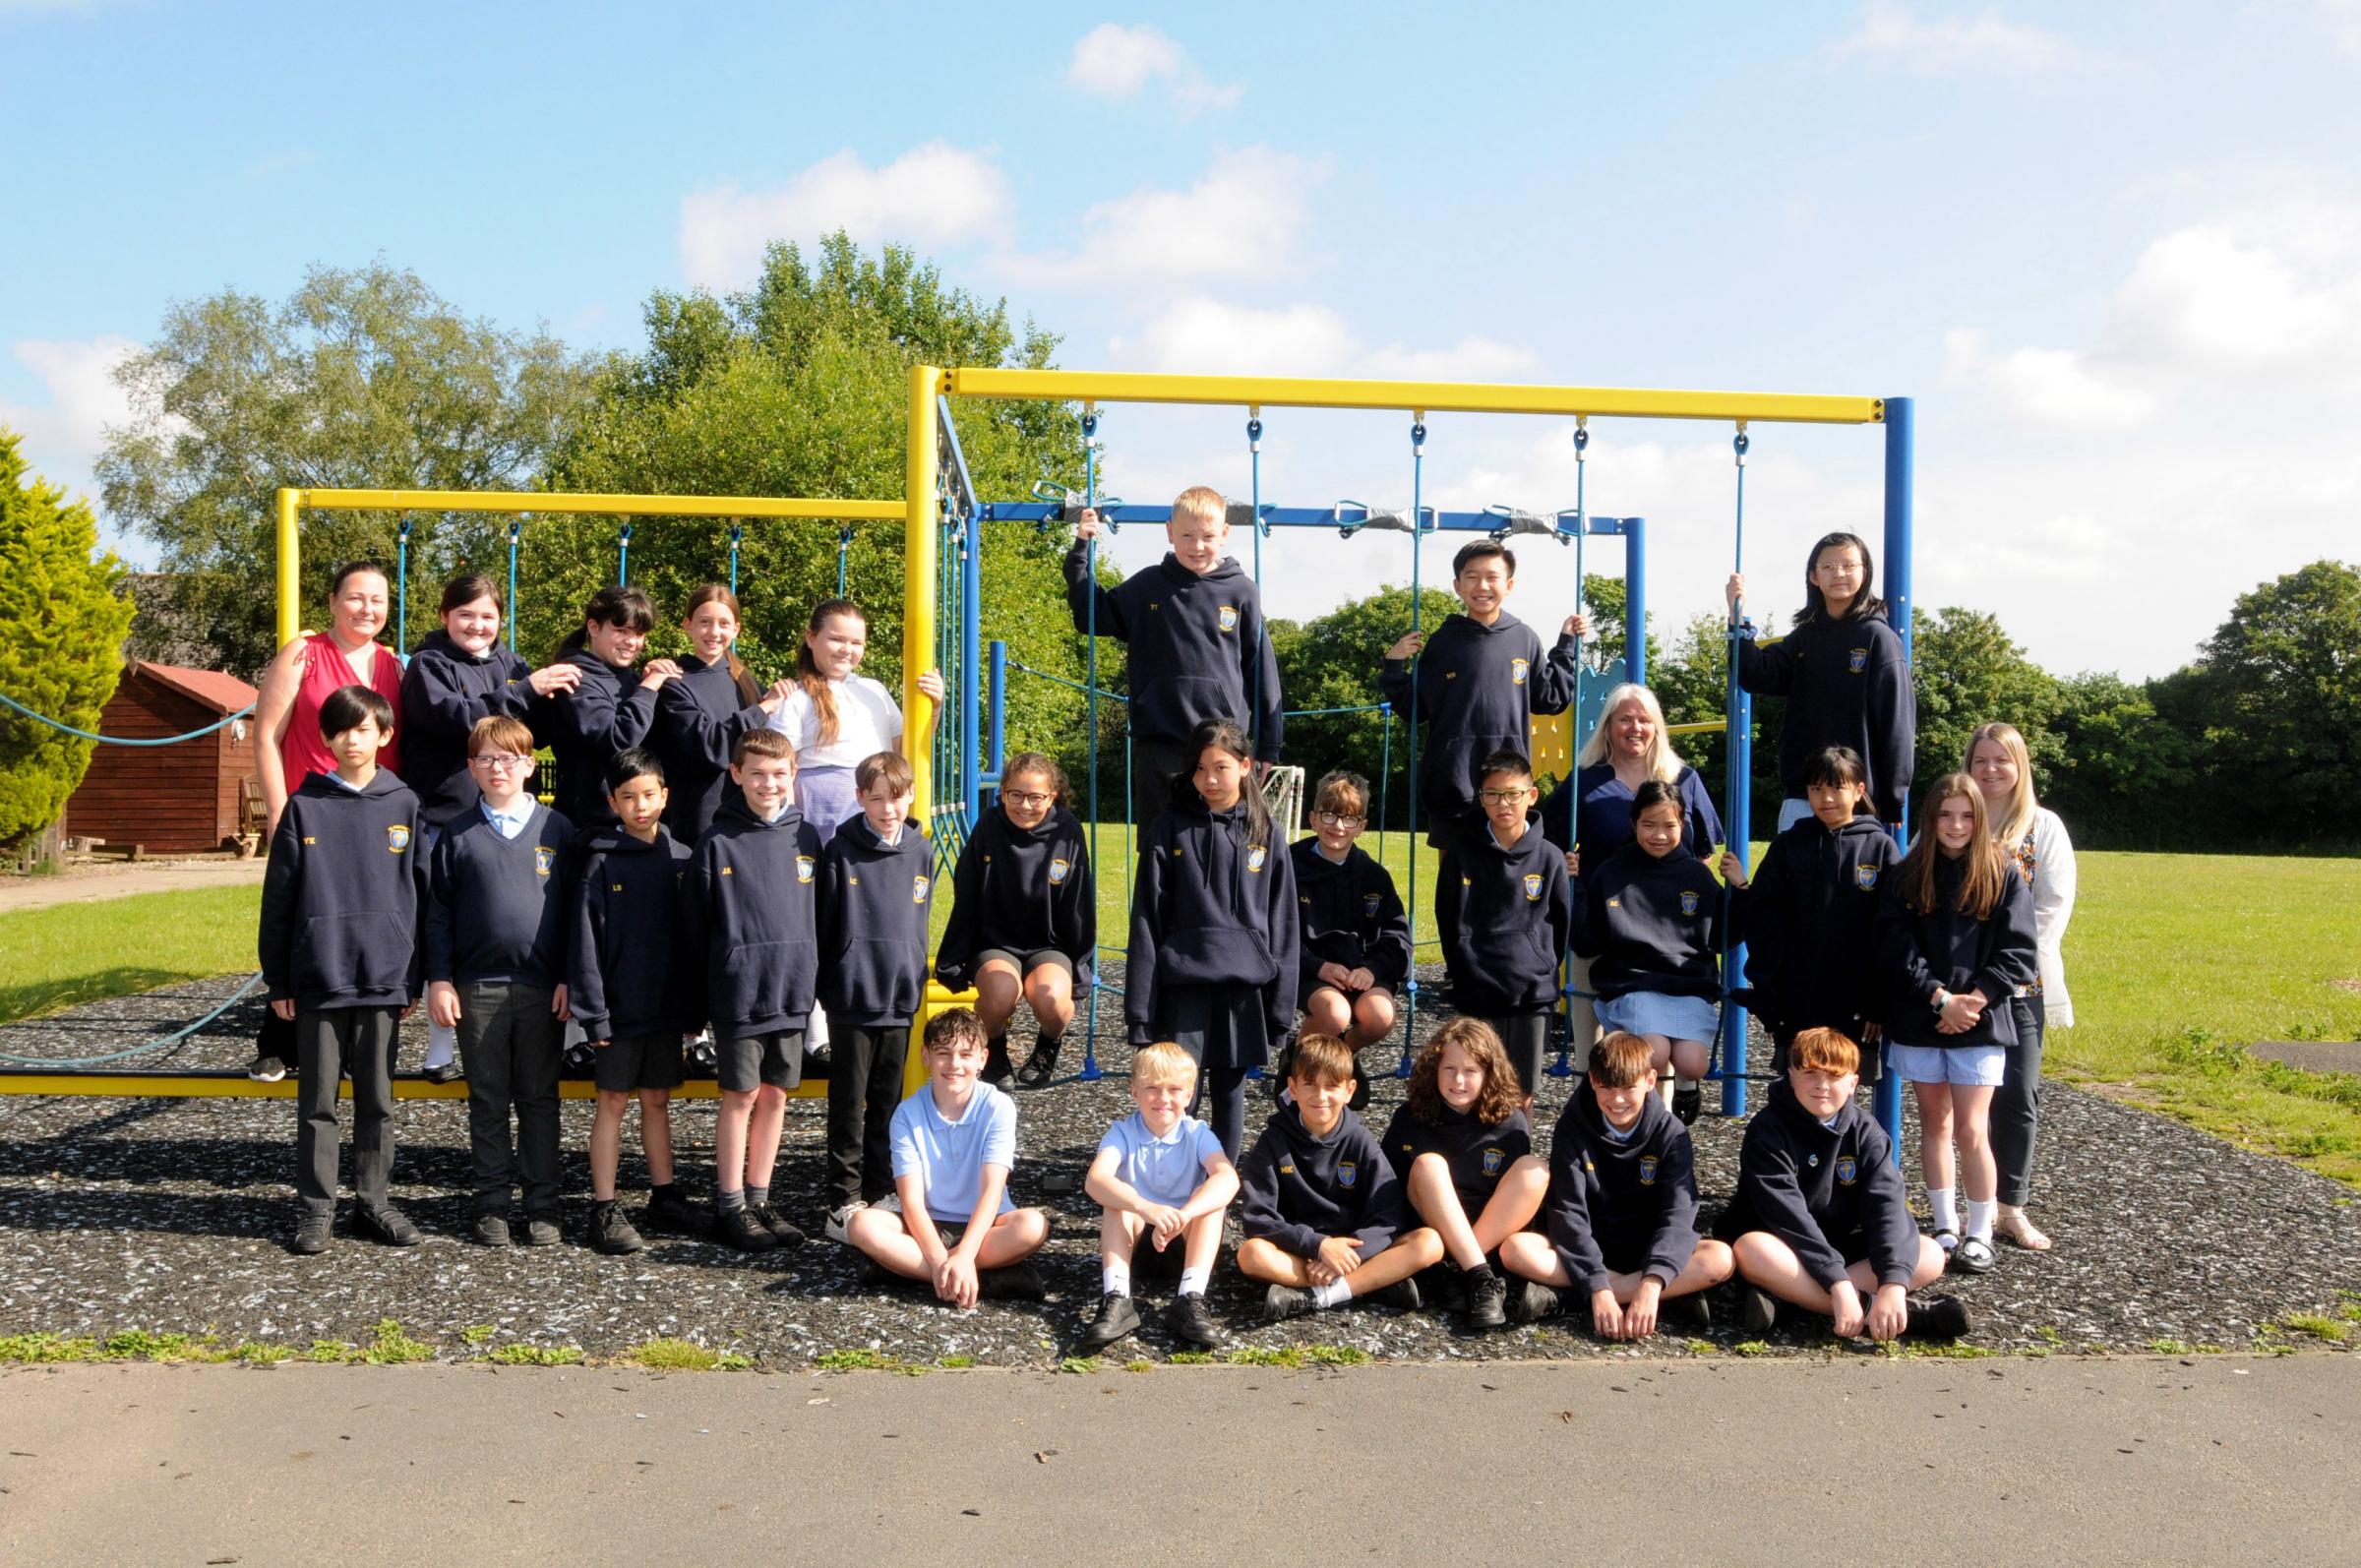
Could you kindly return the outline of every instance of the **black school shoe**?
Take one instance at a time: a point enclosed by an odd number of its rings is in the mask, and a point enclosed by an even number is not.
[[[1954,1297],[1937,1297],[1910,1305],[1903,1338],[1910,1340],[1956,1340],[1970,1332],[1971,1322],[1966,1303]]]
[[[1507,1283],[1496,1270],[1488,1270],[1484,1274],[1467,1276],[1468,1303],[1466,1309],[1466,1321],[1470,1328],[1488,1331],[1505,1327],[1508,1321],[1505,1308]]]
[[[1692,1125],[1700,1116],[1702,1105],[1702,1085],[1694,1083],[1678,1085],[1673,1095],[1671,1109],[1676,1119],[1684,1126]]]
[[[1265,1323],[1274,1323],[1308,1314],[1315,1310],[1316,1304],[1310,1292],[1275,1283],[1266,1286],[1262,1313]]]
[[[473,1223],[471,1235],[476,1242],[487,1247],[506,1247],[512,1244],[511,1229],[506,1218],[498,1214],[485,1213],[478,1215]]]
[[[1032,1262],[1026,1259],[1000,1268],[978,1270],[979,1298],[1008,1300],[1041,1300],[1046,1294],[1046,1283]]]
[[[749,1211],[771,1235],[778,1246],[789,1247],[802,1244],[807,1237],[801,1229],[785,1219],[770,1204],[750,1207]]]
[[[779,1243],[772,1232],[748,1207],[739,1207],[720,1210],[715,1230],[718,1239],[739,1251],[763,1252],[776,1248]]]
[[[1170,1305],[1164,1319],[1167,1330],[1182,1343],[1196,1349],[1209,1350],[1216,1348],[1222,1343],[1221,1333],[1207,1307],[1202,1294],[1193,1293],[1180,1296]]]
[[[422,1067],[420,1076],[429,1082],[440,1085],[456,1081],[464,1077],[463,1068],[455,1057],[450,1062]]]
[[[300,1220],[289,1243],[289,1250],[296,1255],[318,1255],[330,1249],[333,1237],[333,1213],[306,1212]]]
[[[525,1245],[538,1247],[557,1245],[562,1239],[561,1227],[555,1218],[547,1215],[527,1216],[525,1237]]]
[[[1768,1292],[1751,1284],[1743,1284],[1740,1289],[1741,1304],[1740,1327],[1749,1339],[1758,1339],[1770,1332],[1777,1322],[1779,1303]]]
[[[1138,1329],[1142,1319],[1129,1294],[1109,1292],[1103,1295],[1093,1317],[1084,1327],[1076,1341],[1077,1350],[1084,1355],[1092,1355],[1105,1350]]]
[[[423,1239],[423,1234],[396,1209],[389,1204],[375,1207],[363,1206],[355,1209],[354,1228],[364,1235],[388,1246],[406,1247],[418,1245]]]
[[[644,1249],[644,1239],[624,1214],[620,1205],[616,1200],[593,1201],[588,1229],[588,1242],[596,1251],[608,1255],[623,1255]]]
[[[1559,1294],[1549,1287],[1531,1281],[1521,1281],[1518,1290],[1509,1301],[1508,1314],[1511,1321],[1518,1324],[1529,1324],[1558,1313],[1562,1307]]]
[[[1419,1310],[1422,1304],[1422,1297],[1415,1275],[1395,1283],[1364,1299],[1407,1312]],[[1364,1298],[1356,1297],[1357,1300]]]
[[[1710,1330],[1713,1321],[1706,1292],[1698,1291],[1679,1297],[1664,1298],[1660,1310],[1660,1322],[1669,1326],[1677,1326],[1700,1332]]]
[[[681,1192],[677,1181],[651,1190],[644,1212],[644,1219],[653,1228],[689,1236],[701,1236],[710,1235],[713,1227],[707,1212]]]
[[[999,1088],[1010,1080],[1013,1071],[1007,1046],[1006,1036],[1002,1034],[989,1038],[986,1061],[979,1075],[984,1084]]]
[[[1062,1035],[1040,1038],[1022,1067],[1015,1074],[1016,1081],[1022,1088],[1037,1089],[1047,1087],[1053,1078],[1062,1043]]]

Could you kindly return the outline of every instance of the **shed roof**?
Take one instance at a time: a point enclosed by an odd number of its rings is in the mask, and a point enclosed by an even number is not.
[[[135,661],[134,670],[222,714],[234,713],[257,701],[257,691],[253,686],[226,673],[169,665],[149,661]]]

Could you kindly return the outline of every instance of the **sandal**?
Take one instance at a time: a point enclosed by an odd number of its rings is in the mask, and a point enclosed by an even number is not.
[[[1954,1266],[1970,1273],[1979,1274],[1991,1271],[1997,1260],[1991,1242],[1979,1236],[1970,1236],[1961,1242],[1952,1259]]]
[[[1955,1254],[1961,1244],[1961,1237],[1957,1232],[1947,1228],[1938,1230],[1933,1233],[1933,1239],[1939,1248],[1947,1258]]]
[[[2038,1229],[2023,1210],[2003,1208],[1996,1218],[1995,1233],[1997,1238],[2008,1241],[2021,1249],[2037,1252],[2050,1250],[2053,1245],[2052,1238]]]

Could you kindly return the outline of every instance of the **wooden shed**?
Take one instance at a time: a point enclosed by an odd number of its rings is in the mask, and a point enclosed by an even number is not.
[[[251,715],[196,739],[161,747],[96,746],[85,779],[68,802],[63,830],[76,838],[97,838],[112,846],[140,845],[148,853],[189,853],[220,849],[240,834],[241,793],[257,774],[255,731]],[[256,688],[227,674],[135,660],[100,713],[99,733],[130,738],[160,738],[195,731],[254,703]]]

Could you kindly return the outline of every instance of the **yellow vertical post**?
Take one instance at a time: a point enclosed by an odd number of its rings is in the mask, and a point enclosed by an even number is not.
[[[298,527],[299,490],[281,487],[275,493],[277,613],[276,618],[277,643],[282,646],[294,638],[300,628],[300,570]]]
[[[937,607],[938,531],[936,494],[938,474],[937,399],[943,376],[938,368],[920,364],[909,371],[906,437],[903,651],[900,693],[906,735],[917,736],[924,697],[917,686],[918,677],[930,668],[937,635]],[[904,1093],[915,1092],[927,1079],[920,1045],[927,1017],[943,1006],[939,988],[930,984],[914,1023],[904,1073]],[[910,746],[915,811],[925,816],[932,835],[933,746]]]

